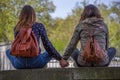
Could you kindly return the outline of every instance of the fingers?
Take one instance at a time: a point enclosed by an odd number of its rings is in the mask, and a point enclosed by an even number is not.
[[[61,67],[66,67],[70,64],[66,61],[68,60],[61,59],[63,60],[60,60],[60,63]]]

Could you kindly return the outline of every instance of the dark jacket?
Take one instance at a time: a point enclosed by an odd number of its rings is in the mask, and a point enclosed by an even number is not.
[[[44,25],[41,23],[35,23],[32,27],[32,31],[33,31],[37,39],[38,43],[39,46],[40,44],[40,38],[41,38],[43,45],[46,51],[53,57],[58,60],[61,60],[62,57],[61,56],[53,46],[48,38]],[[14,28],[14,36],[17,37],[15,36],[19,33],[15,31],[15,30]]]

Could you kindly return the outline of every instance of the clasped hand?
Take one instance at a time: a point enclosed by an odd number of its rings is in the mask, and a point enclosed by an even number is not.
[[[68,60],[61,59],[59,63],[61,66],[61,67],[65,67],[69,65],[70,64],[66,61]]]

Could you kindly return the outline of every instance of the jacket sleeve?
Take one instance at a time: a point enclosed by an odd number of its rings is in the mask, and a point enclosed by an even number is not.
[[[107,26],[104,22],[105,26],[106,34],[106,49],[110,48],[109,47],[109,31]]]
[[[77,25],[75,29],[72,37],[64,53],[63,58],[63,59],[67,60],[70,56],[76,47],[77,44],[80,39],[79,35],[80,37],[79,32],[80,34],[80,25]]]
[[[41,39],[43,43],[44,47],[49,54],[57,60],[61,60],[62,57],[61,56],[56,50],[53,46],[48,38],[46,31],[43,24],[39,24],[40,28],[39,30],[40,30]]]

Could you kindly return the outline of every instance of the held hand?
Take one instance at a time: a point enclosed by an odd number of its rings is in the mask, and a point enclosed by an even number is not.
[[[69,65],[69,64],[66,60],[62,59],[61,58],[60,63],[61,67],[65,67]]]

